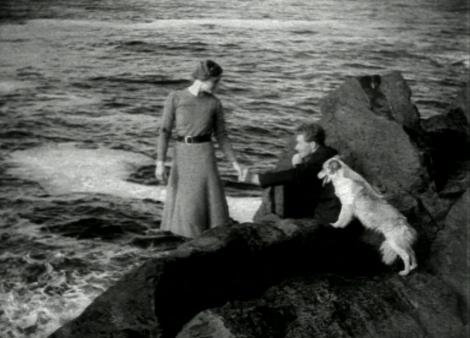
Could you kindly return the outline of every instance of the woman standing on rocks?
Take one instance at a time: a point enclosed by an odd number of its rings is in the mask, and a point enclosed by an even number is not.
[[[224,71],[218,64],[211,60],[207,60],[199,63],[193,73],[194,82],[190,87],[183,90],[171,92],[166,100],[162,117],[158,142],[156,169],[156,178],[161,181],[166,181],[167,175],[164,165],[169,141],[173,127],[175,127],[177,141],[175,146],[171,172],[168,181],[166,198],[161,228],[186,237],[194,238],[207,229],[230,223],[228,207],[218,170],[211,135],[214,134],[226,158],[231,162],[239,177],[242,175],[242,168],[236,158],[226,131],[223,108],[220,100],[212,94]]]

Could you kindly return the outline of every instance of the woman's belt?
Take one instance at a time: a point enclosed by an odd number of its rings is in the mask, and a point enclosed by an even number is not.
[[[188,144],[197,143],[210,142],[211,140],[211,135],[209,134],[205,134],[207,135],[193,136],[177,136],[177,140],[178,142],[182,142]]]

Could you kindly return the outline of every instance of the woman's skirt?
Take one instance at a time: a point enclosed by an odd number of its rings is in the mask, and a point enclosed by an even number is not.
[[[229,216],[228,207],[217,167],[213,144],[209,142],[190,144],[176,142],[171,172],[169,178],[161,228],[186,237],[194,238],[206,230],[229,222]]]

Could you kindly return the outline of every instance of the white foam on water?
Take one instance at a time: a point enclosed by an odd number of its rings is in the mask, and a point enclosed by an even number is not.
[[[18,90],[19,90],[27,88],[34,88],[35,86],[36,85],[31,82],[21,81],[17,81],[11,80],[13,81],[0,81],[0,94],[10,94],[14,93]]]
[[[80,96],[69,93],[65,93],[60,95],[56,94],[41,94],[35,95],[38,99],[37,107],[38,109],[50,106],[53,107],[61,107],[59,108],[75,106],[91,105],[100,103],[101,99],[94,97],[88,97]]]
[[[19,176],[36,181],[51,194],[82,193],[98,193],[109,194],[126,198],[149,198],[160,200],[162,189],[158,187],[150,187],[125,181],[135,166],[151,164],[153,160],[146,156],[130,152],[102,148],[94,149],[82,149],[76,148],[74,143],[63,143],[43,146],[15,152],[10,155],[10,162],[19,167],[9,171],[10,174]]]
[[[249,197],[243,198],[227,197],[227,200],[229,207],[230,216],[234,219],[239,222],[252,222],[254,215],[260,206],[261,204],[261,198],[257,197]]]
[[[9,170],[9,174],[36,181],[50,194],[57,195],[75,193],[94,193],[107,194],[123,198],[144,199],[150,199],[164,202],[166,193],[165,187],[143,185],[126,181],[130,174],[138,167],[152,164],[155,160],[144,155],[126,151],[102,148],[94,149],[83,149],[77,148],[75,143],[61,143],[48,145],[10,153],[9,162],[16,167]],[[227,197],[231,217],[240,222],[246,222],[251,221],[261,202],[259,198],[241,198]]]

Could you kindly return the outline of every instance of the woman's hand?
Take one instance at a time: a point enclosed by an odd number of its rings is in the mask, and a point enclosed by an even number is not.
[[[233,167],[237,173],[239,182],[243,181],[244,177],[245,177],[247,168],[246,168],[238,163],[239,162],[234,162],[232,163]]]
[[[168,177],[167,176],[166,168],[165,167],[163,161],[157,161],[156,163],[156,167],[155,174],[157,179],[161,182],[166,183]]]

